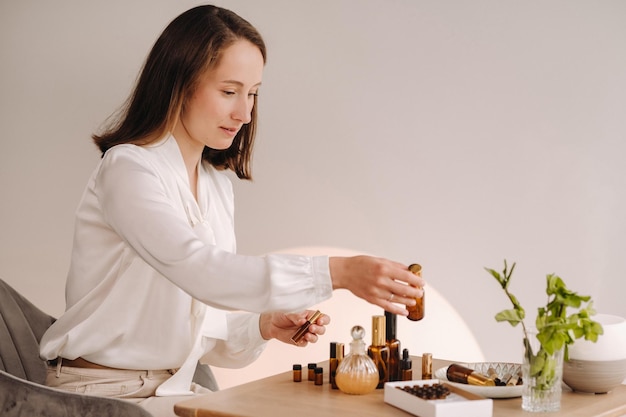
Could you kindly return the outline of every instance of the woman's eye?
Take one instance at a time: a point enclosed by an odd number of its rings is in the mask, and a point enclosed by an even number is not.
[[[236,91],[228,90],[222,90],[223,94],[227,96],[232,96],[237,94],[237,92]],[[251,98],[258,97],[258,92],[252,92],[248,94],[248,97]]]

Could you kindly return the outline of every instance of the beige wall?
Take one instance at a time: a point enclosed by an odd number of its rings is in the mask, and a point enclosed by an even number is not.
[[[625,292],[626,206],[626,2],[620,1],[362,1],[218,1],[249,19],[264,34],[270,52],[260,99],[261,122],[252,183],[236,183],[238,240],[241,253],[259,254],[287,247],[314,245],[341,247],[423,264],[426,277],[468,322],[488,360],[517,360],[520,332],[493,320],[493,314],[509,305],[484,266],[501,268],[503,258],[519,263],[512,288],[531,314],[543,299],[545,273],[559,273],[573,289],[593,295],[598,311],[626,316]],[[73,213],[87,178],[100,156],[88,137],[126,97],[146,54],[159,32],[174,16],[198,2],[152,0],[95,2],[64,0],[53,1],[0,1],[0,275],[49,313],[59,315],[64,309],[63,286],[71,248]]]

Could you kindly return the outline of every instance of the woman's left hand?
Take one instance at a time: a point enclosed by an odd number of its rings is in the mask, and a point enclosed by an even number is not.
[[[297,331],[315,312],[311,310],[307,310],[297,313],[270,312],[261,314],[259,323],[261,335],[265,340],[276,339],[288,344],[294,344],[291,338]],[[323,335],[325,332],[325,326],[330,323],[330,317],[323,313],[318,319],[309,326],[303,338],[299,341],[298,346],[305,346],[309,343],[315,343],[318,339],[318,335]]]

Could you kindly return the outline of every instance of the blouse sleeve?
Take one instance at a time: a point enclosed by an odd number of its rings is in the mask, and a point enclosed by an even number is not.
[[[303,309],[329,298],[332,290],[328,261],[328,257],[291,255],[244,256],[222,250],[215,246],[206,244],[197,237],[186,218],[181,215],[168,194],[164,183],[154,167],[141,155],[140,151],[127,146],[125,152],[107,152],[95,179],[94,190],[99,201],[105,222],[150,266],[193,297],[216,308],[261,312],[271,310],[295,311]]]
[[[247,313],[232,313],[227,316],[229,332],[229,337],[225,340],[216,339],[214,347],[201,358],[200,362],[223,368],[242,368],[254,362],[261,354],[267,346],[267,341],[262,338],[259,328],[259,315]]]

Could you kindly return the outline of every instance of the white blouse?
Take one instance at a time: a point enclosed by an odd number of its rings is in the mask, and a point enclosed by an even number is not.
[[[243,367],[255,360],[266,346],[258,327],[259,313],[271,310],[295,311],[304,309],[331,297],[332,288],[327,257],[312,257],[296,255],[271,255],[256,257],[236,254],[234,227],[234,200],[231,182],[225,174],[205,163],[198,165],[198,202],[191,193],[183,159],[175,139],[171,135],[150,146],[118,145],[108,150],[92,175],[77,210],[73,251],[66,286],[66,311],[42,337],[40,354],[45,359],[80,357],[110,367],[128,369],[182,369],[159,388],[156,395],[180,395],[188,393],[197,361],[223,367]]]

